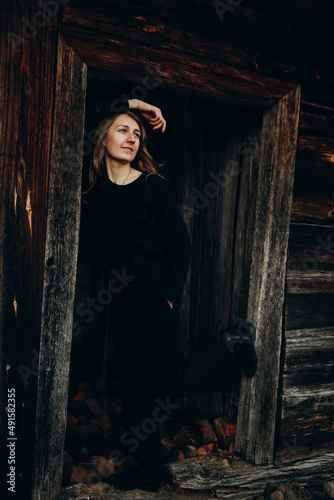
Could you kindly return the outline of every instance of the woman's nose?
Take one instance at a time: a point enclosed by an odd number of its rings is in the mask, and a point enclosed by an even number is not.
[[[128,136],[127,140],[133,142],[135,141],[135,137],[133,133],[131,131]]]

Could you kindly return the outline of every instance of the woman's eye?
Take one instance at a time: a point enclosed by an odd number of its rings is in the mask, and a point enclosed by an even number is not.
[[[134,135],[140,139],[141,135],[140,133],[136,132]],[[126,129],[123,128],[118,130],[121,132],[124,132],[122,131],[126,132]]]

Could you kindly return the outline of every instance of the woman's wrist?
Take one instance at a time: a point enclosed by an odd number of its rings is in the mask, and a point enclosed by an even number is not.
[[[138,99],[129,99],[128,101],[129,109],[138,109],[138,105],[139,103]]]

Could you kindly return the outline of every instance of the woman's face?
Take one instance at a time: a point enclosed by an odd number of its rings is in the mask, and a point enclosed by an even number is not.
[[[131,163],[135,158],[139,148],[141,134],[139,126],[135,120],[126,114],[123,114],[118,116],[110,127],[104,142],[106,149],[106,158],[110,158],[112,160],[116,160],[121,163]]]

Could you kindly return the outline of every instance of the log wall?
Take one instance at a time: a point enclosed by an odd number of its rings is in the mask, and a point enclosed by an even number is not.
[[[334,140],[333,49],[332,24],[334,5],[326,0],[315,3],[310,0],[294,0],[285,4],[254,0],[243,1],[226,12],[218,11],[210,0],[176,2],[161,0],[157,3],[113,0],[59,2],[55,11],[48,11],[47,1],[14,1],[1,4],[1,141],[0,271],[1,371],[1,402],[6,402],[8,387],[16,386],[17,478],[21,477],[24,491],[28,491],[32,467],[31,452],[34,448],[34,431],[46,235],[47,203],[57,45],[58,17],[62,17],[61,30],[78,30],[79,38],[109,40],[107,44],[150,47],[154,62],[154,48],[162,48],[170,61],[174,55],[181,69],[190,57],[192,70],[203,68],[221,72],[220,65],[230,65],[231,89],[229,99],[233,99],[233,75],[246,70],[249,79],[257,75],[258,90],[253,106],[266,105],[268,86],[280,84],[279,94],[300,82],[302,90],[301,113],[292,209],[285,302],[285,347],[282,358],[281,428],[277,440],[281,457],[296,456],[298,445],[305,454],[316,452],[315,441],[322,431],[324,447],[333,448],[332,425],[328,419],[333,405],[333,381],[331,340],[333,335],[333,230]],[[5,411],[1,411],[1,432],[6,435]],[[6,471],[7,458],[3,449],[1,471]],[[304,438],[285,452],[296,437]],[[216,88],[208,87],[208,96],[214,96]],[[46,12],[46,17],[35,17],[41,12]],[[320,236],[328,245],[317,241]],[[246,93],[248,78],[243,86]]]
[[[215,7],[210,1],[182,2],[182,9],[179,2],[159,1],[159,10],[149,2],[128,2],[126,8],[132,12],[131,16],[126,15],[122,1],[102,1],[89,7],[89,16],[85,1],[75,0],[64,9],[62,30],[78,29],[79,38],[96,35],[114,44],[126,44],[130,40],[151,48],[162,46],[168,58],[172,53],[186,64],[187,58],[205,58],[207,65],[228,64],[236,70],[247,70],[263,77],[301,84],[302,93],[301,108],[288,255],[285,303],[285,339],[282,363],[281,385],[282,397],[278,420],[282,417],[280,433],[277,437],[278,447],[300,434],[300,405],[301,397],[305,408],[309,408],[307,436],[316,436],[322,419],[326,439],[332,440],[326,420],[333,396],[331,389],[327,390],[326,383],[332,382],[330,341],[334,325],[333,305],[334,295],[333,247],[330,243],[333,234],[334,136],[334,99],[332,89],[334,76],[331,57],[334,43],[330,22],[334,12],[334,5],[324,0],[315,7],[311,1],[294,0],[286,4],[253,0],[245,1],[228,9]],[[314,256],[318,237],[324,237],[328,249],[322,248],[321,260]],[[319,341],[328,354],[328,358],[312,363],[313,354],[320,352]],[[312,390],[323,391],[327,394],[314,403]],[[304,334],[307,345],[305,349],[296,347]],[[293,375],[291,366],[292,360],[297,366]],[[264,97],[269,82],[262,87]],[[315,445],[309,440],[310,454]],[[321,340],[314,332],[323,332]]]

